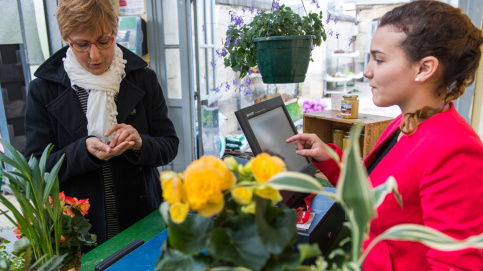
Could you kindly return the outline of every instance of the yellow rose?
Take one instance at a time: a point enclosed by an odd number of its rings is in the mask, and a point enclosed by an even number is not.
[[[170,206],[169,210],[171,218],[173,222],[178,224],[183,222],[185,220],[189,210],[189,205],[185,203],[178,202]]]
[[[276,174],[286,170],[286,166],[283,160],[276,156],[271,156],[266,153],[261,153],[251,160],[251,168],[256,181],[260,183],[266,183],[270,178]]]
[[[235,202],[236,202],[241,205],[245,205],[251,202],[253,197],[253,194],[251,189],[248,189],[244,187],[239,187],[231,191],[231,195]]]
[[[182,181],[176,173],[172,172],[161,172],[162,193],[164,200],[168,202],[171,205],[184,201],[184,190]]]
[[[223,195],[220,181],[225,177],[225,172],[213,165],[213,161],[212,157],[207,159],[203,157],[200,159],[195,161],[190,165],[187,168],[184,173],[184,189],[187,201],[192,209],[199,212],[202,216],[211,216],[220,212],[224,205]],[[223,167],[227,170],[226,166]],[[221,159],[217,159],[221,162]]]
[[[199,162],[206,163],[206,165],[212,168],[218,169],[220,171],[221,177],[219,180],[220,182],[220,187],[222,191],[228,190],[234,186],[236,182],[236,178],[233,172],[229,170],[226,164],[219,158],[212,156],[204,156],[197,160]]]
[[[177,173],[173,171],[162,171],[160,175],[161,185],[163,187],[165,182],[166,182],[175,176],[177,176]]]
[[[281,193],[280,195],[279,191],[268,186],[263,185],[256,189],[256,195],[263,198],[270,199],[272,202],[272,204],[275,204],[282,200]]]

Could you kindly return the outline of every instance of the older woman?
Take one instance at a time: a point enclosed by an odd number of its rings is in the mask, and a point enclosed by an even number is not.
[[[87,216],[93,226],[90,232],[97,235],[97,242],[101,243],[138,221],[160,206],[161,192],[157,167],[167,164],[175,158],[179,142],[173,124],[169,118],[166,103],[154,72],[146,67],[146,62],[128,50],[116,44],[118,20],[111,0],[60,0],[56,14],[62,39],[69,45],[54,54],[39,67],[35,74],[37,78],[30,83],[26,116],[26,155],[39,157],[48,143],[53,143],[54,147],[47,163],[49,169],[65,154],[65,159],[59,174],[60,188],[68,197],[89,198],[91,207]]]

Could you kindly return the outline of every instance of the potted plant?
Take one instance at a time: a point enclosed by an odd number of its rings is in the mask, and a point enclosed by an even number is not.
[[[63,265],[63,270],[79,269],[81,262],[81,247],[95,245],[96,236],[88,232],[91,226],[88,220],[84,217],[90,206],[88,199],[82,199],[72,198],[59,191],[59,181],[57,176],[63,161],[63,156],[56,164],[50,172],[46,172],[46,161],[52,148],[51,144],[45,149],[40,160],[33,157],[28,161],[6,141],[0,139],[0,144],[4,147],[5,153],[0,152],[0,161],[10,166],[9,170],[3,167],[3,174],[9,181],[9,186],[20,206],[20,211],[6,198],[0,194],[0,202],[9,209],[13,217],[0,210],[16,228],[14,232],[19,239],[14,244],[13,252],[19,256],[28,255],[27,251],[32,251],[32,256],[37,265],[48,265],[55,261]]]
[[[304,81],[310,59],[313,46],[320,46],[322,42],[326,40],[326,34],[322,22],[322,13],[310,13],[302,17],[292,11],[290,7],[283,5],[279,6],[277,1],[273,1],[274,10],[270,13],[263,11],[256,15],[250,23],[244,24],[241,17],[232,16],[232,24],[228,27],[226,40],[224,44],[224,67],[230,67],[236,72],[240,72],[240,78],[246,77],[251,68],[257,65],[264,83],[295,83]]]
[[[168,170],[161,174],[164,201],[159,209],[169,229],[168,237],[162,247],[162,253],[156,265],[156,270],[317,270],[349,270],[356,271],[361,270],[362,264],[372,247],[381,240],[402,240],[419,242],[436,249],[447,250],[456,250],[468,247],[483,248],[483,234],[462,240],[457,240],[428,227],[412,224],[397,225],[376,237],[363,252],[362,243],[368,234],[370,222],[375,216],[377,206],[382,203],[387,194],[392,193],[401,205],[402,200],[398,192],[396,181],[391,177],[384,183],[377,187],[371,189],[367,177],[367,173],[360,161],[360,152],[358,140],[363,125],[353,125],[348,147],[345,152],[342,162],[332,148],[326,147],[332,157],[340,166],[341,170],[336,193],[326,192],[317,180],[303,173],[285,171],[285,164],[280,158],[262,154],[254,158],[244,166],[237,164],[234,159],[225,159],[223,163],[220,159],[213,157],[203,157],[190,165],[182,175]],[[341,204],[346,213],[350,230],[350,237],[341,241],[340,248],[335,248],[324,259],[317,245],[298,245],[300,255],[294,252],[293,245],[296,234],[296,225],[295,212],[285,207],[275,207],[274,203],[281,199],[278,190],[288,190],[301,192],[322,194]],[[317,257],[311,266],[306,266],[304,260]]]

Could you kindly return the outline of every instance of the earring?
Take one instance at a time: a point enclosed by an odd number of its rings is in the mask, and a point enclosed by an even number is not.
[[[419,82],[420,80],[417,76],[415,79],[415,82]]]

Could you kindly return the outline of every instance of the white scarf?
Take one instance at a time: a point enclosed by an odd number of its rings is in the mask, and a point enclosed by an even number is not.
[[[126,60],[123,59],[123,54],[120,48],[116,46],[115,51],[115,55],[109,68],[102,75],[95,75],[89,72],[80,65],[72,52],[71,48],[68,48],[65,59],[63,57],[64,67],[71,81],[72,86],[76,85],[86,90],[90,90],[88,98],[86,115],[88,123],[87,127],[88,131],[88,135],[92,135],[107,143],[112,138],[114,134],[108,137],[103,136],[105,133],[113,124],[117,124],[117,107],[114,98],[119,92],[120,84],[124,71]]]

